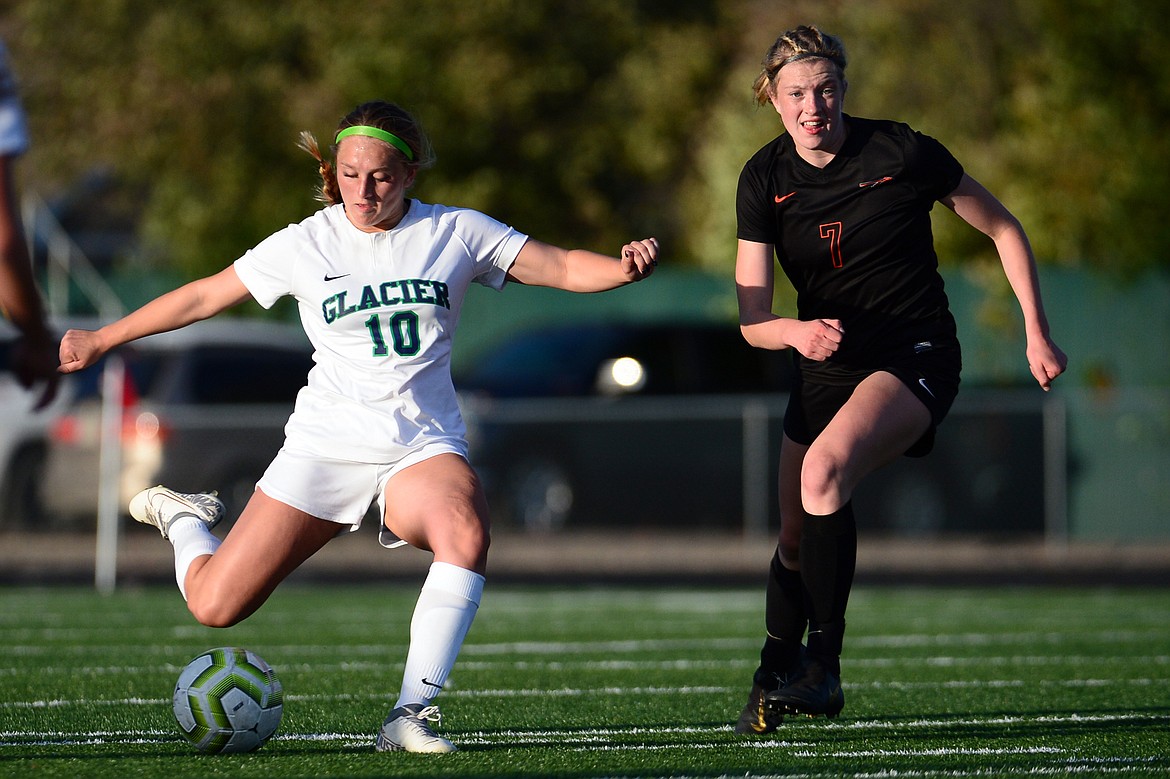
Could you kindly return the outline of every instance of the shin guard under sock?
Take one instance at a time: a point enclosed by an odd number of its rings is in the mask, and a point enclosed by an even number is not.
[[[765,623],[767,634],[761,653],[761,670],[774,673],[784,673],[799,665],[801,645],[808,621],[805,605],[804,588],[800,571],[790,569],[783,565],[778,547],[771,562],[766,592]]]
[[[415,703],[426,705],[442,690],[477,611],[482,596],[484,577],[478,573],[443,562],[433,562],[423,586],[411,621],[410,641],[400,694],[394,708]]]
[[[808,651],[810,655],[821,655],[824,660],[833,664],[838,663],[844,627],[844,618],[856,568],[857,534],[851,503],[847,503],[836,512],[823,516],[806,515],[801,542],[801,574],[808,600],[806,606],[810,624]]]

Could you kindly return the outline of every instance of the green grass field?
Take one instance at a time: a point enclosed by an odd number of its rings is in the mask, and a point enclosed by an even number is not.
[[[458,754],[439,756],[373,753],[372,737],[397,693],[416,586],[346,587],[288,585],[243,626],[219,631],[196,626],[172,588],[125,591],[107,598],[79,589],[0,589],[0,776],[120,777],[535,776],[545,777],[758,776],[836,777],[1170,776],[1170,590],[958,589],[859,589],[852,598],[844,670],[846,709],[838,720],[790,720],[772,737],[737,737],[730,728],[744,701],[761,639],[762,592],[735,589],[575,588],[488,587],[480,614],[440,703],[446,716],[441,730],[462,748]],[[274,665],[287,693],[283,723],[275,739],[253,754],[211,757],[198,754],[181,739],[171,716],[170,691],[181,667],[197,652],[218,645],[249,646]]]

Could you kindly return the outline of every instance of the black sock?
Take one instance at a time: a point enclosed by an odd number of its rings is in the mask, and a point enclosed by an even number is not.
[[[844,617],[856,567],[857,533],[851,503],[847,503],[836,512],[825,516],[806,515],[800,550],[802,579],[808,599],[806,607],[810,624],[808,653],[831,666],[838,666],[844,627]]]
[[[799,666],[801,644],[808,622],[805,606],[804,589],[800,573],[783,566],[778,547],[771,562],[766,593],[765,622],[768,635],[761,651],[761,670],[773,673],[785,673]]]

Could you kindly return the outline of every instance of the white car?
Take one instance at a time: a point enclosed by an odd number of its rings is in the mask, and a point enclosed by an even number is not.
[[[116,350],[125,367],[126,382],[121,398],[120,453],[117,485],[118,504],[124,513],[129,499],[140,490],[161,483],[184,492],[217,490],[227,505],[229,521],[234,520],[253,491],[255,483],[283,443],[285,422],[313,364],[311,347],[299,325],[222,317],[135,341]],[[92,525],[99,500],[103,367],[108,357],[97,365],[73,375],[70,403],[52,420],[39,498],[46,515],[72,526]]]

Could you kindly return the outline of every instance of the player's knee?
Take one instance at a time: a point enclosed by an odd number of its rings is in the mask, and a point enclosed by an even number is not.
[[[829,453],[810,451],[805,457],[801,473],[801,492],[803,507],[808,514],[819,515],[832,513],[844,503],[843,495],[844,491],[843,480],[844,469],[839,461]]]
[[[199,603],[193,603],[189,601],[188,606],[190,612],[200,624],[207,627],[220,628],[231,627],[239,622],[241,618],[230,611]]]
[[[421,511],[413,513],[400,512],[386,522],[387,527],[399,537],[416,547],[432,552],[438,560],[474,570],[480,571],[485,567],[488,548],[490,544],[490,530],[486,509],[479,511],[472,505],[462,501],[452,501],[441,505],[432,504]]]
[[[781,562],[785,568],[792,570],[799,570],[799,562],[800,538],[791,539],[785,538],[782,534],[778,547]]]
[[[229,602],[213,593],[209,593],[204,589],[196,589],[187,593],[187,605],[190,612],[199,623],[205,626],[220,628],[230,627],[240,622],[247,614],[239,605]]]
[[[454,542],[467,551],[467,553],[485,557],[491,542],[489,522],[484,518],[474,513],[461,515],[452,524],[452,534]]]

